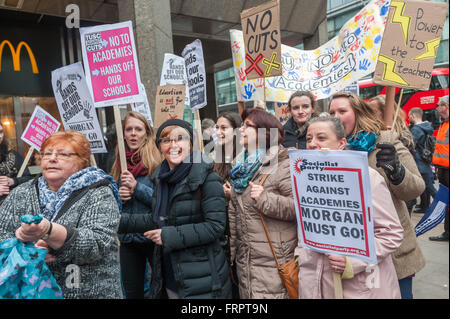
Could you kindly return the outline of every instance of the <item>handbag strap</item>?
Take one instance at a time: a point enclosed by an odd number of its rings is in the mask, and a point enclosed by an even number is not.
[[[280,266],[275,253],[270,237],[269,233],[266,226],[262,215],[260,211],[259,214],[259,216],[261,221],[270,247],[278,270],[280,267]],[[265,180],[267,178],[269,173],[265,173],[267,174],[264,174],[259,184],[261,187]]]

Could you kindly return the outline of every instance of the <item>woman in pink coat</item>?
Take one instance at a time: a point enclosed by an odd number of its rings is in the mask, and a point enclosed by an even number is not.
[[[401,244],[403,237],[403,230],[398,217],[389,191],[383,177],[375,169],[369,168],[372,197],[374,224],[374,230],[376,253],[378,261],[378,265],[371,265],[356,258],[320,253],[300,246],[296,248],[295,254],[298,258],[298,263],[300,267],[299,276],[299,298],[330,299],[335,298],[333,272],[341,274],[343,291],[343,298],[348,299],[356,298],[369,299],[381,298],[386,299],[401,299],[397,275],[391,255]],[[316,150],[323,148],[334,150],[344,150],[346,143],[344,128],[339,118],[327,117],[311,119],[306,137],[307,149]]]

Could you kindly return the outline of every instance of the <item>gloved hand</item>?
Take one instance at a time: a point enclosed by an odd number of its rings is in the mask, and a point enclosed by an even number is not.
[[[379,150],[376,154],[376,166],[382,168],[385,172],[388,178],[392,184],[396,185],[400,184],[403,180],[405,175],[405,169],[400,163],[396,149],[392,143],[383,142],[381,143],[377,143],[376,146]]]

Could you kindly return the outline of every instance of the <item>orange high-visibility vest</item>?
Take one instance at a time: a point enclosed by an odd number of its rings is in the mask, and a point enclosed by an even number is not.
[[[433,164],[449,168],[449,120],[443,122],[439,128],[436,138],[435,151],[433,155]]]

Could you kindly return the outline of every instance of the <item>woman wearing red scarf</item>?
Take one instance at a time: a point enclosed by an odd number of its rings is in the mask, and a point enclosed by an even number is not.
[[[153,130],[144,116],[139,113],[133,112],[128,112],[124,120],[123,127],[125,143],[127,166],[127,171],[121,172],[117,146],[116,149],[116,159],[112,167],[111,175],[119,183],[119,191],[123,204],[123,214],[151,214],[151,202],[154,188],[150,178],[155,169],[162,162],[162,157],[155,144],[155,135]],[[142,234],[136,233],[119,234],[120,246],[120,255],[121,273],[125,297],[128,299],[136,299],[144,297],[144,286],[147,263],[151,261],[154,244]]]

